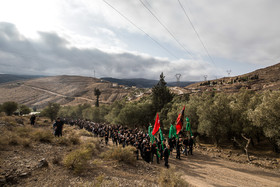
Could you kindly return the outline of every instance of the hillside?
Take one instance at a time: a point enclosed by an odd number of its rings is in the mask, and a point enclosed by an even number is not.
[[[279,90],[280,88],[280,63],[278,63],[278,64],[261,69],[242,75],[231,77],[226,77],[215,80],[211,80],[197,83],[185,87],[188,91],[190,93],[208,91],[234,92],[238,92],[241,88],[250,89],[255,91],[272,90]]]
[[[140,94],[136,89],[128,88],[121,86],[115,85],[109,82],[94,78],[89,77],[75,76],[57,76],[53,77],[47,77],[34,79],[30,80],[22,81],[11,82],[0,85],[0,103],[8,101],[13,101],[30,106],[36,106],[37,108],[41,108],[45,106],[48,102],[54,102],[59,103],[63,105],[72,105],[86,103],[94,104],[95,102],[94,89],[97,88],[102,92],[100,98],[100,103],[111,103],[119,99],[125,98],[129,99],[133,99]]]
[[[21,75],[5,74],[0,74],[0,84],[8,82],[16,81],[21,80],[26,80],[38,78],[42,77],[44,76],[36,75]]]
[[[139,88],[151,88],[156,84],[158,83],[158,80],[153,80],[140,78],[130,79],[118,79],[109,77],[105,77],[100,79],[105,80],[113,83],[117,83],[121,85],[131,86],[129,87],[135,86]],[[185,81],[187,82],[181,82],[180,81],[179,86],[177,82],[167,82],[167,86],[172,87],[178,86],[183,87],[187,86],[196,82]]]

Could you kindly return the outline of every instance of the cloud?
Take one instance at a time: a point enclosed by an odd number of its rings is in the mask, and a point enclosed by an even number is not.
[[[186,1],[181,0],[194,25],[214,60],[223,59],[225,64],[227,61],[248,64],[270,65],[274,64],[279,57],[280,37],[278,37],[280,32],[279,20],[280,14],[280,1],[270,0],[250,0],[246,1],[240,0],[231,1],[217,0],[210,1],[206,0],[196,1],[192,0]],[[187,50],[191,51],[194,57],[202,57],[209,62],[208,56],[179,5],[177,1],[153,1],[141,0],[161,21]],[[94,4],[92,1],[84,0],[73,4],[66,0],[69,10],[78,5],[79,9],[75,13],[76,17],[72,21],[78,24],[80,21],[94,25],[105,25],[117,29],[122,29],[131,33],[143,34],[115,11],[101,0],[97,0]],[[164,42],[169,44],[181,51],[180,54],[177,50],[176,55],[183,54],[184,49],[180,46],[139,1],[133,1],[121,0],[117,1],[109,0],[105,0],[147,33],[162,43]],[[183,58],[190,58],[187,56],[180,56]],[[234,66],[234,64],[228,64],[228,66]]]
[[[147,54],[123,52],[121,53],[111,53],[102,51],[96,48],[80,48],[69,46],[69,41],[56,33],[38,32],[39,37],[36,39],[27,38],[20,34],[14,24],[1,22],[0,25],[0,67],[1,73],[33,74],[40,75],[57,75],[66,74],[92,76],[94,69],[97,77],[133,78],[143,78],[158,79],[161,72],[164,72],[167,80],[174,80],[176,72],[183,75],[182,79],[187,80],[198,80],[205,74],[212,75],[214,71],[214,67],[210,64],[204,61],[193,61],[180,59],[173,62],[163,58],[154,58]]]

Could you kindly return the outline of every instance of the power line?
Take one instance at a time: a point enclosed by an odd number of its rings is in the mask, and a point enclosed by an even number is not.
[[[172,37],[187,53],[192,57],[194,56],[179,42],[176,38],[169,30],[160,20],[148,7],[144,4],[142,0],[139,0],[141,3],[151,14],[165,29]]]
[[[188,20],[196,34],[199,40],[202,45],[208,56],[212,62],[214,64],[215,64],[212,57],[210,55],[206,47],[198,33],[193,24],[185,9],[181,3],[180,0],[178,0],[179,4]]]
[[[125,19],[131,24],[146,35],[147,36],[158,45],[166,51],[171,55],[177,59],[179,59],[179,58],[166,48],[162,45],[156,40],[154,39],[147,33],[142,29],[139,27],[128,18],[124,15],[118,10],[105,0],[101,0],[109,6],[114,10]]]

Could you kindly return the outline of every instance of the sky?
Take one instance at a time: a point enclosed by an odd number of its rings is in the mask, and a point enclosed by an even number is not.
[[[0,73],[38,75],[76,75],[102,77],[159,79],[159,74],[163,72],[167,81],[176,81],[175,74],[181,74],[181,81],[195,81],[204,80],[205,74],[209,80],[230,75],[226,71],[231,70],[230,76],[239,75],[272,65],[280,63],[280,26],[279,22],[280,14],[280,1],[274,0],[174,0],[47,0],[0,0]]]

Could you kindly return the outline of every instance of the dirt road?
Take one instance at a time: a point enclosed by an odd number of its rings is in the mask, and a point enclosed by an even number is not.
[[[25,84],[22,86],[24,86],[37,90],[53,95],[60,97],[61,97],[65,98],[70,97],[62,94],[61,94],[48,90],[36,87],[29,85]],[[96,102],[93,100],[88,98],[82,97],[72,97],[74,98],[88,101],[92,102]]]
[[[229,161],[219,158],[213,158],[209,156],[201,154],[200,152],[196,152],[194,156],[182,156],[182,160],[174,159],[175,155],[174,152],[170,160],[170,165],[174,167],[183,173],[182,177],[192,185],[195,186],[213,186],[217,187],[224,186],[244,186],[248,187],[267,186],[280,186],[280,173],[279,171],[261,168],[248,164],[243,164]]]

